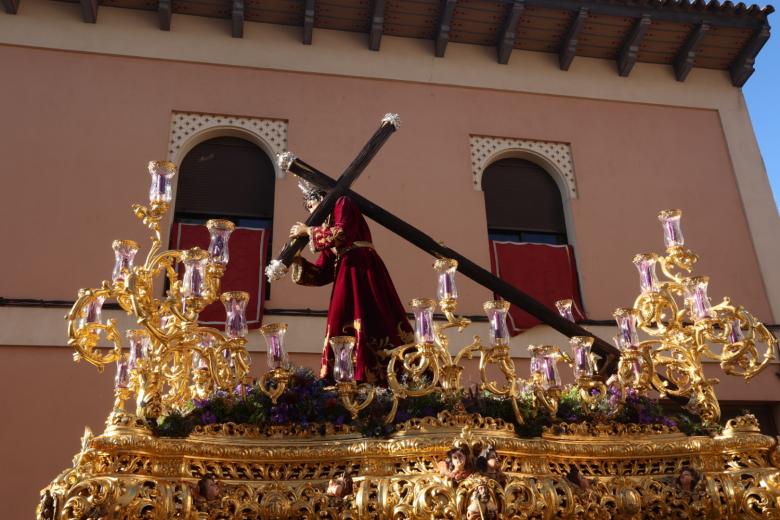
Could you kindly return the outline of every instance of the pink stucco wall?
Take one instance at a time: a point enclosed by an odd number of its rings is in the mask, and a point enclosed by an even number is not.
[[[172,110],[286,119],[289,123],[289,148],[334,177],[348,164],[387,111],[399,112],[405,122],[355,185],[356,190],[482,265],[489,266],[483,194],[472,187],[468,138],[470,133],[571,143],[579,198],[570,201],[581,286],[589,318],[608,319],[614,308],[632,302],[637,290],[632,255],[637,252],[663,248],[655,212],[671,206],[685,209],[684,231],[692,248],[701,255],[700,272],[710,274],[712,296],[730,295],[761,317],[771,315],[716,111],[295,73],[40,50],[0,46],[0,60],[14,73],[0,97],[0,131],[5,185],[0,197],[5,213],[3,236],[14,244],[1,261],[0,296],[15,298],[72,299],[78,287],[91,286],[109,275],[112,262],[110,243],[114,238],[133,238],[144,243],[146,232],[130,213],[129,204],[147,198],[146,161],[166,156]],[[402,300],[433,294],[434,284],[428,256],[374,225],[375,242],[396,281]],[[277,182],[274,250],[279,250],[290,224],[303,217],[295,182],[290,178]],[[328,289],[312,290],[281,282],[268,306],[326,308]],[[464,280],[462,311],[477,314],[489,292]]]

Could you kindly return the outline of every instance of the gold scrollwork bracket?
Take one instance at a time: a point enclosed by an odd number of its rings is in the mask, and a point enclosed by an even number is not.
[[[282,394],[289,383],[291,375],[290,371],[284,368],[278,368],[271,371],[267,372],[260,378],[258,386],[262,393],[269,397],[274,405],[276,404],[278,399]]]

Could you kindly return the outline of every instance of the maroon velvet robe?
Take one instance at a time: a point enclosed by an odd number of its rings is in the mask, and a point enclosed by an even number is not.
[[[346,196],[339,198],[325,225],[311,228],[310,248],[321,254],[313,264],[299,256],[295,260],[292,273],[294,282],[301,285],[320,286],[333,282],[322,361],[321,377],[332,378],[333,354],[329,346],[329,338],[333,336],[356,335],[355,380],[376,383],[386,383],[386,362],[377,355],[378,351],[392,348],[413,341],[413,333],[404,309],[384,264],[372,246],[369,228],[357,205]]]

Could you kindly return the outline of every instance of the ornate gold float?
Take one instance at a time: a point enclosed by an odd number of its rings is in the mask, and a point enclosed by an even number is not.
[[[269,371],[252,381],[246,348],[245,292],[219,293],[219,283],[229,259],[227,243],[233,227],[229,221],[209,221],[211,243],[207,250],[161,251],[160,221],[170,206],[173,164],[153,161],[149,206],[133,206],[134,213],[153,233],[150,250],[143,265],[132,265],[140,245],[128,240],[114,242],[116,262],[112,278],[94,289],[82,290],[68,317],[68,340],[77,352],[73,355],[99,367],[116,363],[116,399],[104,432],[96,436],[87,430],[72,465],[41,492],[38,519],[88,519],[357,518],[361,519],[744,518],[780,518],[780,451],[776,440],[761,434],[755,417],[747,415],[716,428],[720,414],[711,379],[705,378],[702,367],[706,360],[718,361],[726,374],[752,378],[772,360],[777,341],[750,313],[726,299],[714,306],[708,301],[706,277],[689,277],[696,255],[683,247],[678,211],[661,212],[667,245],[666,255],[645,254],[635,257],[642,292],[632,308],[617,309],[619,372],[605,382],[599,375],[590,337],[571,338],[572,355],[553,345],[531,346],[531,377],[520,378],[511,359],[505,320],[509,304],[499,300],[485,303],[490,333],[487,342],[478,337],[452,354],[447,330],[469,328],[469,320],[456,316],[455,261],[441,258],[433,265],[439,277],[438,304],[447,321],[434,323],[435,300],[414,299],[415,341],[387,353],[389,389],[376,388],[354,381],[351,351],[355,338],[331,337],[336,360],[335,386],[329,389],[354,421],[315,424],[255,422],[198,424],[181,439],[161,436],[157,426],[168,417],[186,415],[197,400],[206,401],[216,395],[240,401],[253,391],[273,405],[293,388],[294,371],[284,350],[285,324],[268,324],[261,329],[268,345]],[[700,416],[709,435],[686,435],[673,423],[630,424],[615,419],[627,400],[652,392],[686,399],[688,411]],[[468,411],[463,407],[462,361],[479,355],[480,393],[508,404],[509,414],[501,418]],[[434,394],[455,405],[436,414],[398,420],[399,403]],[[377,437],[363,435],[357,425],[362,415],[384,398],[383,424],[393,426]],[[197,325],[198,312],[219,298],[227,309],[225,332]],[[101,319],[102,304],[113,298],[141,327],[122,334],[115,321]],[[567,396],[575,396],[599,421],[571,422],[555,416]],[[527,422],[529,408],[549,418],[539,437],[521,438],[516,429]],[[453,450],[465,455],[466,471],[451,473],[440,468]],[[575,387],[563,388],[556,368],[560,359],[574,367]],[[689,466],[702,476],[690,490],[678,485],[676,477]],[[328,493],[327,483],[337,477],[352,479],[351,493]],[[169,290],[160,298],[154,280],[167,277]],[[558,310],[571,319],[570,302],[561,301]],[[206,480],[216,484],[214,495],[200,486]],[[659,282],[655,270],[658,263],[667,279]],[[639,331],[650,337],[640,342]]]

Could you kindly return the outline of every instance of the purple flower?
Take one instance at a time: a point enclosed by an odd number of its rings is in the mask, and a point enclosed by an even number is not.
[[[205,410],[201,416],[201,423],[204,425],[216,423],[217,419],[216,415],[212,412],[208,410]]]

